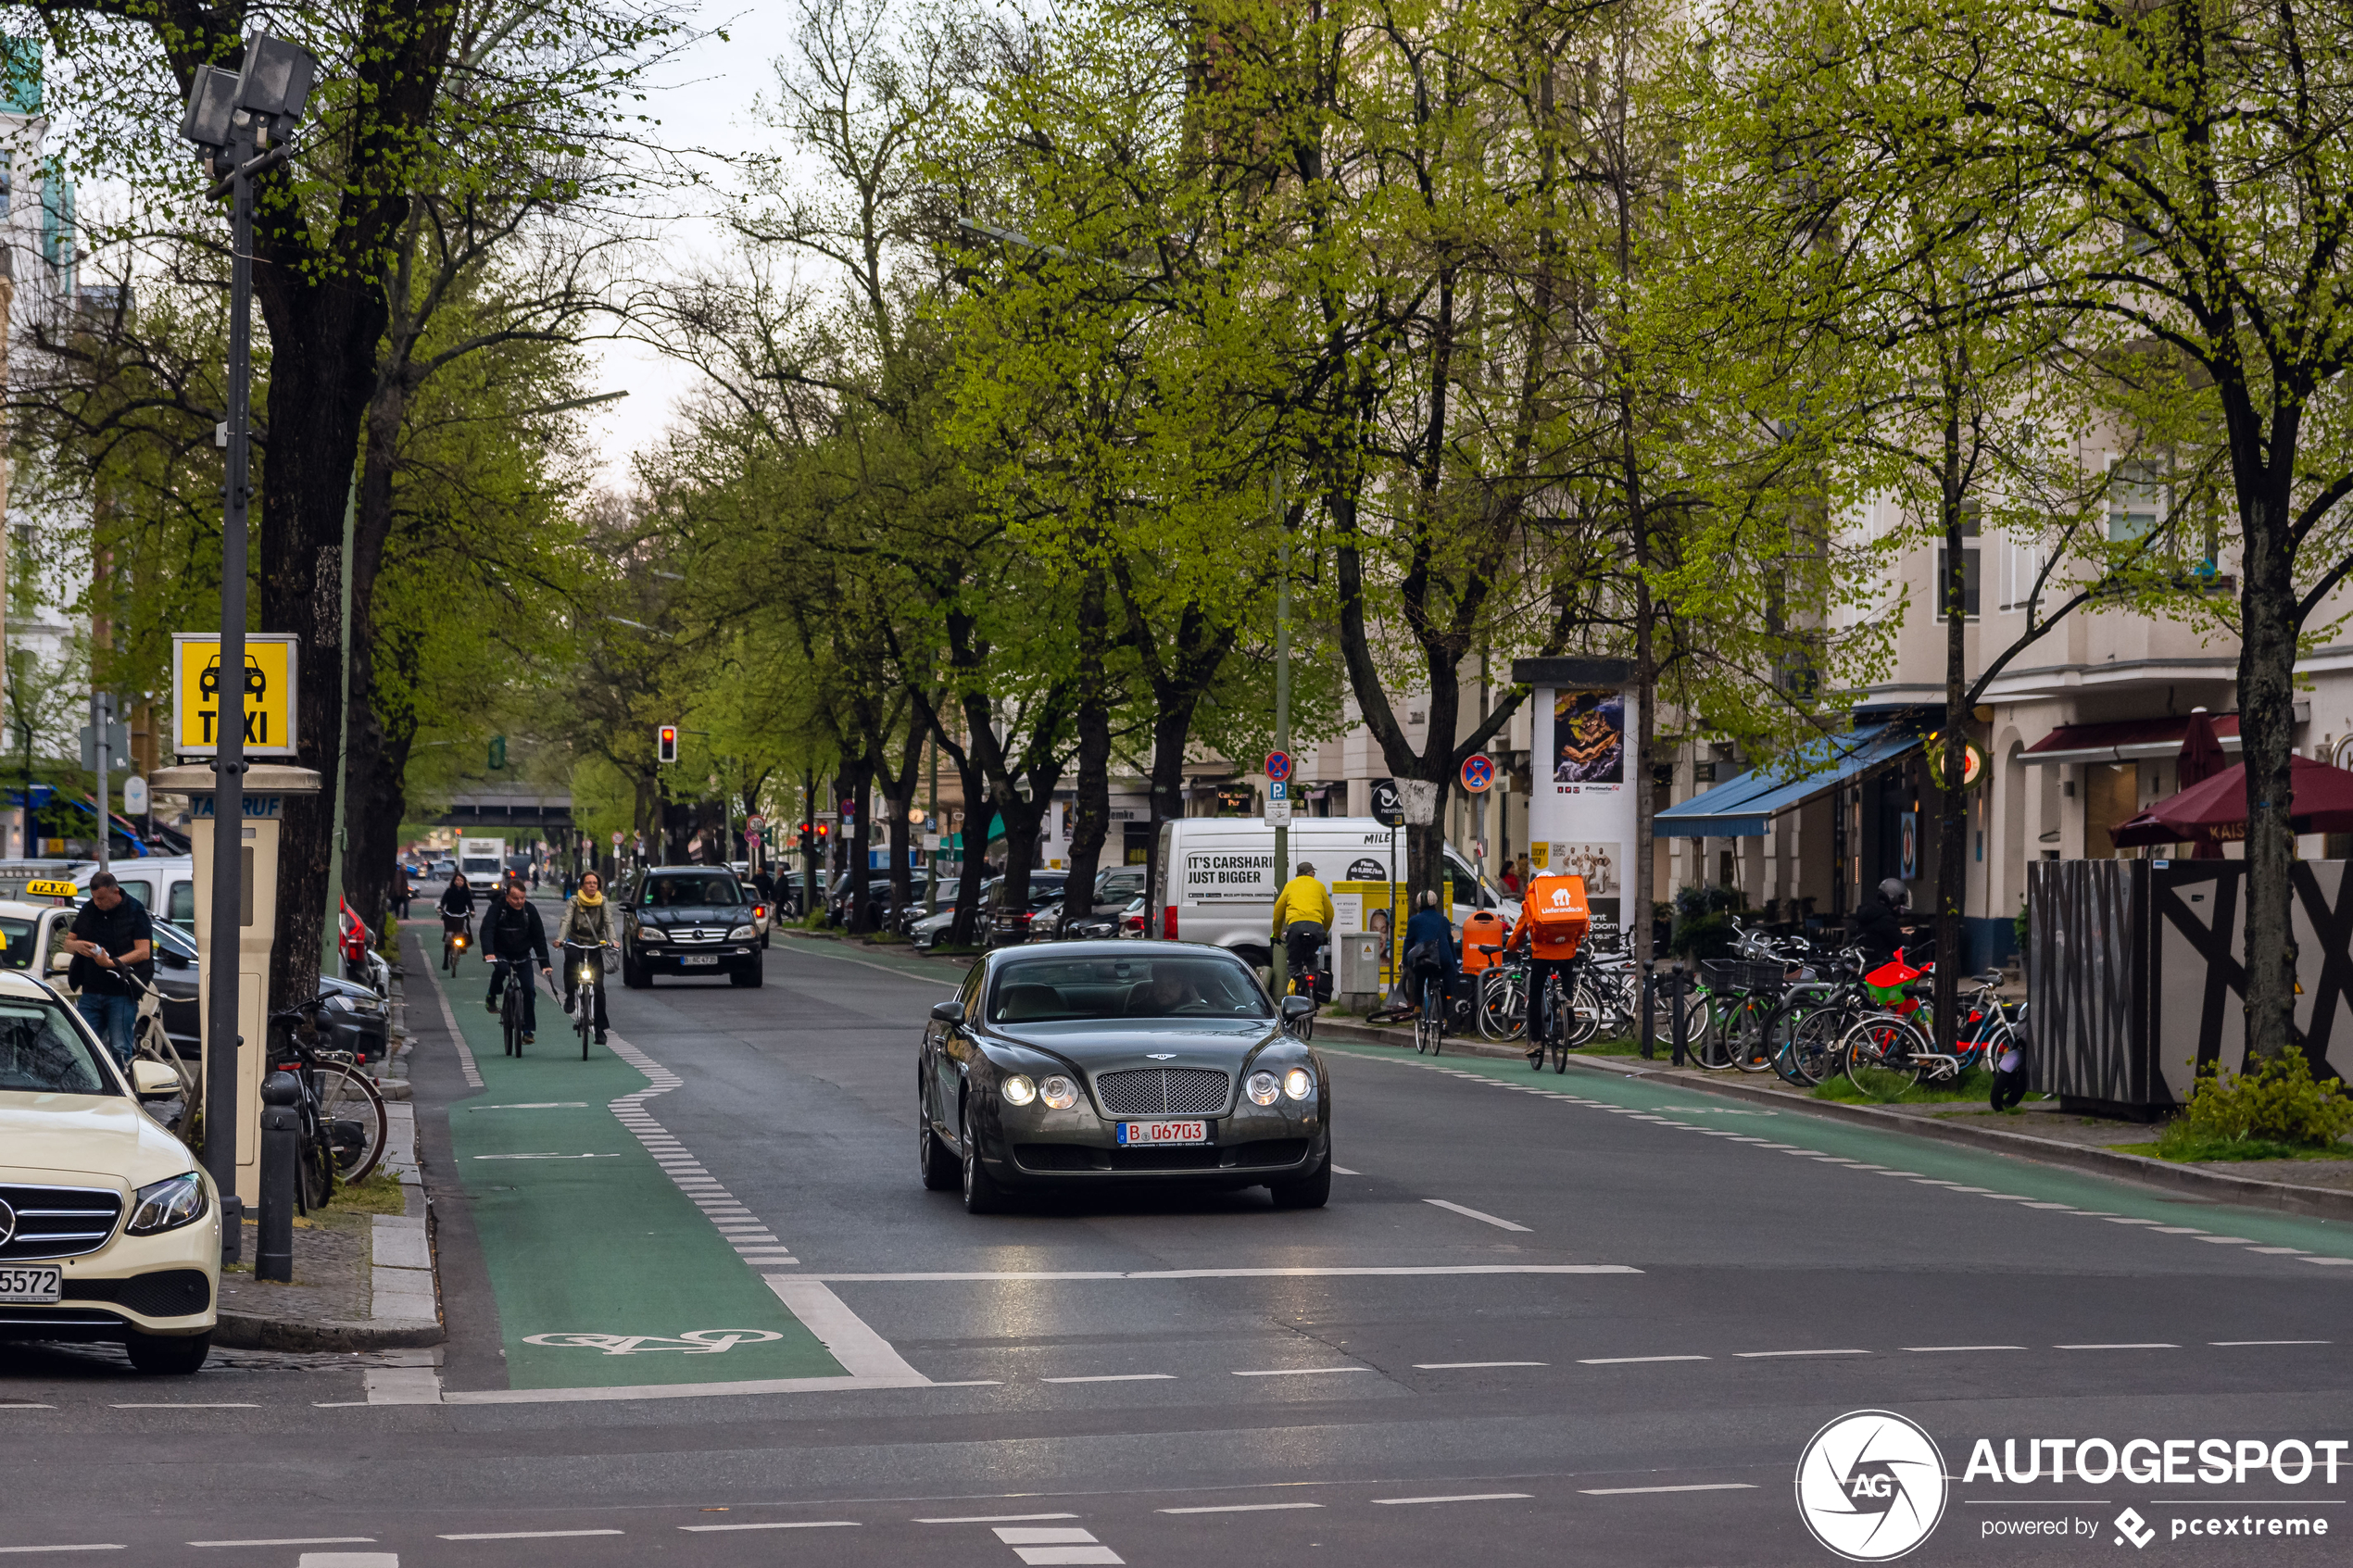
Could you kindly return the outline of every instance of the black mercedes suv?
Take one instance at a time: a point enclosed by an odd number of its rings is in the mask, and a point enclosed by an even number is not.
[[[761,956],[755,922],[753,893],[725,867],[685,866],[646,868],[623,877],[618,889],[623,985],[645,989],[658,973],[691,976],[724,972],[737,987],[761,985]]]

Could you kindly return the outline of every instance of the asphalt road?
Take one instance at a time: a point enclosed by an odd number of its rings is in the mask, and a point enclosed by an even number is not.
[[[1835,1428],[1822,1459],[1882,1552],[1941,1492],[1942,1516],[1912,1561],[2046,1564],[2157,1554],[2217,1562],[2344,1562],[2353,1505],[2353,1226],[2197,1203],[2095,1178],[1589,1073],[1536,1076],[1514,1064],[1329,1047],[1340,1176],[1327,1210],[1277,1213],[1263,1194],[1103,1198],[978,1220],[915,1179],[911,1068],[920,1020],[956,979],[947,965],[778,939],[759,991],[698,981],[613,996],[617,1050],[583,1064],[551,1003],[524,1060],[503,1060],[474,963],[447,992],[477,1087],[425,979],[409,982],[417,1090],[451,1337],[440,1358],[224,1355],[194,1380],[143,1380],[104,1350],[0,1350],[0,1555],[132,1563],[527,1568],[557,1564],[1234,1562],[1768,1564],[1837,1562],[1807,1531],[1792,1482],[1810,1438],[1851,1411],[1894,1411],[1934,1442],[1928,1472]],[[2045,1438],[2121,1449],[2127,1474],[2054,1482]]]

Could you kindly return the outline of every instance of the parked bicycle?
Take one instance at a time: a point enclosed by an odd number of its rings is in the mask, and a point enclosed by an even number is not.
[[[321,1048],[319,1018],[326,1004],[323,998],[313,998],[270,1015],[269,1067],[293,1074],[299,1087],[296,1195],[298,1210],[306,1214],[327,1204],[338,1181],[348,1184],[364,1180],[381,1160],[388,1134],[388,1119],[381,1095],[359,1068],[350,1052]]]

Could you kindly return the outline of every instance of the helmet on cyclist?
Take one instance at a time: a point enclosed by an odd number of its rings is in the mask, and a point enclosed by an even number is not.
[[[1883,880],[1879,885],[1879,894],[1891,905],[1900,907],[1908,905],[1908,890],[1901,880],[1892,877]]]

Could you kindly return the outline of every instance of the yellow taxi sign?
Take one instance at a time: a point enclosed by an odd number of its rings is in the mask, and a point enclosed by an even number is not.
[[[173,636],[172,692],[176,731],[173,749],[181,755],[216,755],[220,731],[223,688],[242,686],[244,750],[247,757],[291,757],[296,754],[295,728],[298,692],[298,660],[296,638],[290,634],[247,633],[243,682],[222,680],[218,634],[180,633]]]
[[[24,885],[25,894],[35,897],[73,897],[80,892],[77,884],[71,881],[36,879],[28,881]]]

